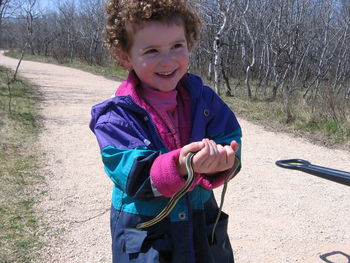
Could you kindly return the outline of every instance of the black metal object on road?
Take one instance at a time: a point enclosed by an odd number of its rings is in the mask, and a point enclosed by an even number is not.
[[[302,159],[289,159],[287,160],[282,160],[276,161],[276,165],[280,167],[290,169],[297,170],[314,175],[319,177],[339,183],[345,185],[350,186],[350,173],[345,171],[338,170],[330,168],[314,165],[307,161]]]

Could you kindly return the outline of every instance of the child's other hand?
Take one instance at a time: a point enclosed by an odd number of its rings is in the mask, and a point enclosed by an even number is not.
[[[208,175],[217,173],[223,171],[227,170],[233,167],[235,160],[235,153],[238,149],[238,145],[236,141],[232,141],[229,145],[224,146],[217,144],[213,141],[208,139],[203,139],[204,146],[193,158],[193,168],[196,173],[206,174]]]
[[[203,139],[202,142],[197,142],[189,144],[185,146],[181,149],[179,158],[178,163],[178,169],[179,173],[183,176],[187,174],[185,162],[186,155],[190,152],[197,152],[192,161],[192,166],[195,173],[207,174],[208,175],[227,170],[233,167],[235,159],[235,153],[238,149],[239,146],[236,141],[232,141],[229,145],[224,146],[217,144],[213,141],[208,139]]]

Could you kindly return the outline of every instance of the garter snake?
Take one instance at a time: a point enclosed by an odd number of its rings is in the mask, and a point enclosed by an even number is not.
[[[193,157],[196,154],[191,152],[186,155],[185,163],[188,174],[188,176],[185,184],[173,195],[168,203],[165,207],[157,216],[150,220],[146,222],[138,224],[136,228],[140,229],[144,228],[149,227],[159,222],[165,218],[170,213],[177,203],[180,198],[186,194],[186,193],[193,183],[195,178],[193,169],[191,164]]]
[[[193,157],[196,153],[191,152],[186,155],[185,163],[188,175],[185,183],[170,199],[170,200],[163,210],[156,216],[152,219],[148,221],[138,224],[135,228],[141,229],[149,227],[155,225],[169,215],[169,214],[175,206],[180,198],[183,197],[193,184],[195,177],[194,172],[192,166],[192,161]],[[212,235],[212,242],[214,242],[214,237],[215,229],[220,217],[221,213],[228,182],[232,177],[235,173],[240,163],[239,159],[236,156],[234,166],[228,174],[227,174],[221,196],[221,200],[218,214],[214,224]]]

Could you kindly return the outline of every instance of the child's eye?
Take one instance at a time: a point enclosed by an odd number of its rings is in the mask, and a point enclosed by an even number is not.
[[[183,44],[178,43],[180,44],[176,44],[172,47],[175,49],[183,47]]]
[[[144,52],[146,53],[143,54],[153,54],[159,52],[155,49],[150,49]]]

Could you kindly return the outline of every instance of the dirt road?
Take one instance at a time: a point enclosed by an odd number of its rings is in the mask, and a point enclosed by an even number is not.
[[[321,179],[304,173],[278,168],[274,163],[278,159],[301,158],[319,165],[350,171],[350,151],[329,149],[312,144],[305,140],[281,133],[267,131],[244,120],[240,120],[244,134],[243,141],[243,170],[230,184],[226,197],[224,210],[230,214],[229,234],[235,253],[236,263],[326,262],[341,263],[350,263],[350,187]],[[46,262],[79,263],[110,262],[110,238],[108,212],[110,206],[111,184],[104,172],[100,159],[97,142],[88,127],[91,106],[109,98],[118,85],[116,82],[75,69],[43,63],[23,61],[18,73],[38,86],[45,97],[41,105],[44,119],[44,127],[39,141],[44,155],[47,193],[38,207],[38,213],[49,226],[43,237],[48,246],[41,252]],[[0,64],[8,67],[15,68],[17,61],[0,55]],[[218,197],[222,188],[217,191]]]

